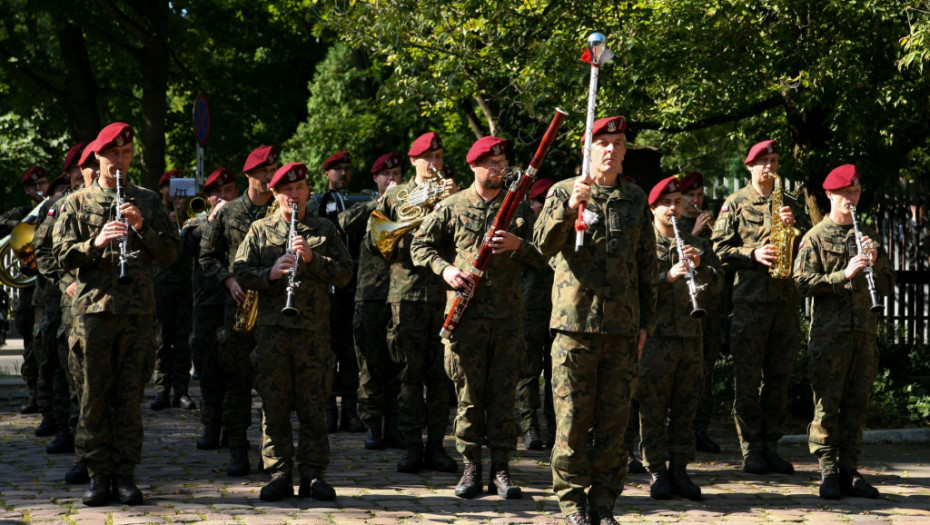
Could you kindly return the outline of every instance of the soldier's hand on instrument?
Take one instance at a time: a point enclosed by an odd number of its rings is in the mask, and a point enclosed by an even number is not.
[[[294,267],[296,262],[296,255],[286,253],[277,259],[275,263],[271,269],[268,277],[269,281],[275,281],[286,275],[290,269]]]
[[[76,282],[72,282],[67,286],[66,291],[67,295],[70,297],[74,297],[74,296],[76,292]]]
[[[867,254],[862,254],[851,258],[846,267],[844,273],[844,275],[847,280],[851,280],[854,276],[862,270],[871,265],[871,260]]]
[[[698,235],[702,233],[705,228],[711,229],[711,225],[713,217],[709,212],[706,211],[701,213],[695,221],[695,225],[692,232],[693,235]]]
[[[509,251],[514,251],[520,248],[522,244],[522,239],[511,233],[504,230],[497,230],[487,244],[492,248],[492,254],[497,254]]]
[[[591,190],[590,183],[581,177],[575,178],[572,193],[568,202],[568,207],[573,210],[577,209],[581,202],[586,202],[590,200]]]
[[[753,253],[752,258],[767,267],[772,267],[777,256],[777,248],[773,245],[767,244],[751,252]]]
[[[452,265],[448,265],[442,272],[442,277],[450,287],[456,290],[461,290],[470,289],[474,284],[474,278],[469,274],[460,270],[456,267]]]
[[[666,282],[673,283],[680,278],[688,274],[690,268],[687,261],[680,261],[671,267],[666,274]]]
[[[95,248],[99,250],[104,248],[108,244],[114,240],[122,238],[127,232],[127,227],[122,221],[110,221],[104,225],[95,239],[94,244]]]
[[[442,179],[443,189],[443,195],[450,195],[458,191],[458,186],[453,178],[446,178]]]
[[[868,254],[870,261],[874,262],[878,255],[876,245],[872,241],[870,237],[864,235],[860,241],[866,254]]]
[[[693,267],[696,268],[700,266],[701,257],[700,253],[697,249],[690,245],[685,245],[682,250],[685,258],[689,260],[693,263]]]
[[[304,263],[309,263],[313,261],[314,253],[310,247],[305,237],[298,235],[296,235],[294,239],[292,247],[293,251],[299,255]]]
[[[142,228],[143,222],[141,211],[133,204],[125,201],[120,208],[120,211],[127,221],[134,229],[139,230]]]
[[[789,225],[794,224],[795,220],[793,213],[789,206],[783,206],[779,211],[779,215],[782,221]]]
[[[226,286],[229,291],[231,296],[237,304],[241,304],[245,297],[246,293],[240,286],[234,277],[229,277],[224,281],[224,285]]]

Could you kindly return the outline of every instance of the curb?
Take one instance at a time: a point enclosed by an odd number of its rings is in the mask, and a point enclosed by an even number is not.
[[[868,430],[863,432],[862,443],[867,444],[893,443],[900,444],[912,443],[917,444],[923,444],[930,443],[930,428],[919,428],[917,429],[896,429]],[[785,435],[779,440],[779,444],[806,444],[808,441],[808,434]]]

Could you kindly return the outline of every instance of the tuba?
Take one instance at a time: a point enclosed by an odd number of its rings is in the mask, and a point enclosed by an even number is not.
[[[36,223],[37,219],[45,214],[51,204],[50,199],[46,198],[35,207],[13,228],[12,232],[0,241],[0,282],[8,286],[16,288],[25,288],[33,285],[38,269],[33,242],[37,227]]]
[[[779,215],[779,210],[784,206],[783,200],[784,193],[782,185],[782,178],[774,173],[775,183],[771,200],[771,225],[770,243],[776,247],[777,254],[775,262],[768,272],[774,279],[786,279],[791,276],[794,256],[794,240],[801,234],[800,230],[784,222]]]
[[[246,296],[238,306],[235,314],[233,331],[239,333],[246,333],[251,332],[254,328],[257,320],[258,308],[258,291],[250,289],[246,291]],[[276,199],[268,208],[264,217],[270,217],[277,211],[279,206]]]
[[[438,169],[431,166],[429,170],[429,176],[424,182],[412,190],[402,189],[398,191],[397,221],[392,221],[378,210],[373,211],[370,218],[369,225],[373,242],[385,258],[392,258],[398,242],[405,234],[419,226],[433,205],[451,194],[446,189]]]

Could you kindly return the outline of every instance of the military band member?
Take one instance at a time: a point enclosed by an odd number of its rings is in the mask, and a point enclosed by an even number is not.
[[[782,435],[787,408],[787,389],[799,346],[799,317],[800,295],[790,279],[776,279],[770,275],[770,269],[778,263],[777,248],[769,239],[772,228],[772,197],[779,156],[775,141],[767,140],[752,146],[744,162],[751,176],[750,184],[730,195],[725,201],[715,225],[712,240],[723,267],[735,273],[732,297],[733,314],[730,332],[730,347],[734,361],[735,398],[733,411],[743,456],[743,471],[756,474],[776,473],[792,474],[795,467],[778,454],[777,443]],[[784,193],[783,205],[777,212],[785,224],[804,229],[809,221],[794,197]]]
[[[401,363],[400,390],[398,398],[398,424],[405,437],[407,451],[396,467],[399,472],[415,473],[425,467],[444,472],[457,472],[457,464],[444,450],[443,443],[449,416],[449,380],[443,369],[443,350],[438,334],[443,323],[442,309],[445,299],[445,288],[441,279],[426,268],[414,266],[409,252],[413,232],[405,234],[398,242],[396,249],[390,258],[391,272],[388,300],[393,316],[388,332],[388,343],[393,361]],[[443,152],[441,138],[435,132],[428,132],[417,138],[408,151],[408,157],[415,170],[415,176],[407,182],[390,188],[376,209],[391,221],[402,222],[397,212],[405,204],[398,196],[410,192],[423,185],[432,177],[432,170],[442,170]],[[455,192],[455,182],[448,178],[444,183],[447,191]],[[424,426],[427,431],[427,443],[423,446],[422,433]],[[368,249],[377,250],[377,246],[371,245]]]
[[[626,463],[622,448],[622,435],[628,421],[631,391],[637,357],[655,323],[656,293],[656,245],[645,193],[637,187],[620,179],[626,149],[625,120],[617,115],[594,122],[591,152],[590,183],[580,177],[557,183],[550,191],[534,230],[534,239],[544,256],[553,256],[555,269],[550,328],[556,333],[552,348],[553,396],[557,421],[557,434],[552,456],[553,487],[568,524],[585,524],[590,510],[594,523],[615,523],[611,509],[622,490]],[[580,253],[575,253],[573,224],[581,201],[587,202],[587,232]]]
[[[400,366],[391,359],[387,343],[387,333],[391,318],[391,310],[387,302],[390,274],[390,265],[383,257],[372,253],[364,243],[359,252],[358,275],[355,298],[355,310],[353,318],[353,335],[359,370],[358,413],[367,430],[364,445],[366,449],[377,450],[387,447],[404,449],[407,445],[397,425]],[[363,204],[354,206],[339,216],[344,230],[351,230],[350,226],[363,219],[362,231],[367,224],[369,216],[383,198],[389,188],[401,182],[401,159],[396,153],[390,152],[377,157],[371,168],[372,177],[378,192],[379,198]]]
[[[696,451],[717,453],[721,451],[720,446],[710,438],[707,431],[713,416],[714,408],[712,392],[713,388],[713,375],[716,362],[721,352],[723,319],[721,313],[723,288],[719,291],[705,289],[701,296],[701,305],[707,314],[701,319],[704,379],[700,402],[694,421]],[[710,241],[713,225],[713,217],[710,211],[705,210],[705,190],[704,179],[701,173],[694,171],[687,174],[680,182],[682,197],[681,216],[679,220],[680,228],[694,236]]]
[[[208,223],[201,242],[200,262],[205,278],[221,283],[229,292],[225,307],[223,329],[219,334],[220,348],[219,355],[226,388],[223,404],[223,425],[229,441],[230,457],[227,473],[231,476],[245,476],[251,472],[248,456],[247,428],[251,425],[252,391],[252,365],[248,357],[256,344],[254,332],[234,332],[237,308],[246,296],[231,268],[238,248],[253,222],[264,217],[272,200],[272,193],[268,184],[278,165],[278,153],[272,146],[261,146],[250,153],[241,169],[248,179],[248,187],[245,193],[222,207],[213,221]]]
[[[182,249],[189,250],[194,258],[192,279],[193,293],[193,306],[191,347],[195,354],[195,368],[200,373],[201,403],[201,421],[203,425],[203,433],[196,443],[198,449],[213,450],[221,446],[221,433],[223,418],[223,400],[227,389],[220,358],[217,332],[224,327],[224,308],[229,294],[226,288],[218,281],[207,276],[198,258],[204,233],[210,223],[215,220],[220,209],[237,198],[239,194],[234,174],[228,168],[218,168],[212,172],[205,182],[202,190],[209,204],[207,215],[189,220],[190,233],[184,240]]]
[[[332,367],[335,359],[329,342],[329,286],[345,286],[353,274],[351,257],[331,222],[306,214],[306,202],[310,195],[305,166],[299,163],[288,163],[277,170],[269,185],[280,208],[273,216],[255,221],[239,247],[234,264],[237,280],[245,288],[258,291],[257,344],[251,355],[255,373],[255,386],[262,399],[263,429],[262,452],[265,471],[272,475],[272,480],[260,491],[261,500],[274,501],[293,495],[293,464],[296,459],[300,481],[299,496],[329,501],[335,498],[335,490],[322,478],[329,461],[328,437],[324,417],[324,407],[332,385]],[[287,304],[288,284],[291,279],[300,283],[293,290],[293,305],[299,311],[293,318],[282,315],[282,308]],[[291,423],[291,411],[296,410],[299,423],[299,440],[295,455]],[[290,239],[292,206],[296,203],[299,214],[294,237]]]
[[[133,129],[125,123],[112,123],[100,131],[93,150],[100,165],[100,178],[89,189],[74,194],[67,199],[62,217],[55,225],[59,241],[53,249],[63,270],[76,270],[77,289],[73,304],[74,324],[72,336],[79,340],[84,353],[84,376],[80,415],[75,445],[91,476],[91,488],[82,496],[85,505],[98,506],[115,499],[124,504],[142,503],[142,492],[134,485],[134,471],[141,458],[142,434],[141,403],[145,385],[154,367],[153,332],[155,309],[152,261],[168,264],[177,254],[179,242],[176,229],[170,222],[157,194],[124,181],[125,200],[120,209],[125,221],[114,220],[118,169],[126,177],[133,155]],[[120,273],[120,238],[129,237],[127,273],[134,281],[130,284],[116,283]]]
[[[480,492],[482,484],[482,445],[486,440],[491,452],[488,491],[508,499],[521,497],[521,490],[510,477],[509,461],[518,433],[513,416],[517,381],[524,368],[522,332],[523,308],[520,279],[524,264],[543,265],[544,261],[536,248],[527,239],[531,236],[532,212],[527,204],[521,203],[508,230],[497,230],[488,241],[494,255],[481,283],[470,300],[468,310],[449,339],[445,340],[445,369],[456,389],[458,404],[455,428],[456,445],[464,460],[463,474],[454,492],[461,498],[472,498]],[[441,201],[421,225],[411,244],[411,254],[414,264],[429,268],[443,279],[451,290],[447,292],[446,314],[451,307],[457,291],[464,292],[476,285],[473,276],[467,272],[482,245],[483,238],[496,217],[504,198],[503,177],[507,170],[506,140],[496,137],[485,137],[475,141],[465,158],[474,174],[474,185]]]
[[[830,213],[804,236],[794,268],[794,278],[801,293],[813,299],[808,347],[809,357],[809,376],[813,392],[814,416],[809,428],[809,449],[818,459],[822,474],[819,496],[825,499],[839,499],[843,496],[877,498],[880,494],[857,470],[862,449],[862,433],[868,412],[869,399],[878,367],[877,328],[880,314],[871,312],[872,301],[866,275],[870,265],[879,297],[891,294],[895,280],[890,262],[871,240],[879,238],[858,219],[863,238],[857,240],[850,206],[858,207],[861,193],[859,172],[853,164],[846,164],[833,169],[822,184],[830,203]]]
[[[643,463],[651,475],[650,496],[656,499],[667,499],[673,494],[690,499],[700,499],[702,490],[689,479],[686,466],[694,459],[695,449],[693,422],[700,398],[703,372],[703,358],[700,320],[691,317],[692,305],[687,277],[692,271],[694,285],[701,288],[698,300],[702,308],[705,292],[711,290],[719,292],[721,280],[716,274],[716,259],[709,241],[692,235],[680,227],[683,261],[679,256],[672,218],[678,219],[682,211],[681,185],[674,176],[661,181],[651,190],[649,197],[656,237],[658,263],[656,325],[645,345],[638,365],[636,398],[639,405]]]

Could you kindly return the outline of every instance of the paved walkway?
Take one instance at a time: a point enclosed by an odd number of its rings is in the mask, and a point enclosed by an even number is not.
[[[519,450],[512,464],[513,476],[524,488],[524,499],[509,502],[487,494],[470,501],[457,500],[452,491],[457,475],[428,472],[421,475],[399,474],[394,470],[401,451],[365,451],[361,446],[363,434],[331,434],[332,463],[326,477],[340,495],[334,504],[294,498],[271,504],[259,501],[258,492],[268,478],[260,473],[237,479],[224,475],[228,451],[198,451],[193,444],[200,431],[198,413],[172,409],[156,413],[144,407],[146,444],[136,478],[146,497],[144,505],[89,508],[80,503],[85,486],[71,486],[61,481],[74,457],[45,455],[46,439],[32,435],[40,417],[20,415],[18,409],[25,396],[25,388],[7,378],[0,387],[0,524],[25,523],[56,523],[121,525],[149,523],[195,523],[252,525],[301,524],[526,523],[553,524],[561,522],[557,502],[551,492],[548,453]],[[816,497],[819,478],[814,461],[802,445],[786,446],[783,450],[799,470],[796,475],[751,476],[739,470],[736,439],[730,426],[722,423],[712,433],[726,448],[722,455],[699,454],[692,471],[694,480],[703,487],[705,498],[700,503],[679,499],[661,502],[648,498],[648,475],[631,475],[615,509],[620,522],[655,523],[825,523],[876,524],[930,523],[930,445],[866,445],[863,471],[878,485],[884,497],[878,500],[848,498],[838,502],[826,502]],[[251,443],[259,442],[259,429],[253,425],[250,434]],[[446,439],[447,451],[455,451],[451,438]],[[253,466],[258,453],[251,451]]]

